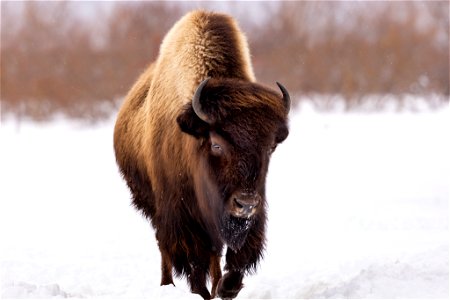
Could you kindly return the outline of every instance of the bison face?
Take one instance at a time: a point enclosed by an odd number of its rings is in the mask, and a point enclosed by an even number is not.
[[[288,137],[287,116],[289,109],[289,97],[286,90],[281,86],[283,98],[275,92],[254,83],[228,79],[211,79],[201,83],[194,96],[192,104],[187,105],[177,120],[182,131],[198,139],[198,144],[193,157],[198,157],[197,172],[196,195],[204,214],[213,214],[222,237],[231,249],[239,249],[244,241],[249,229],[260,218],[265,218],[265,180],[271,155],[278,144]]]
[[[222,197],[225,211],[230,215],[237,218],[251,218],[261,207],[264,190],[264,176],[267,170],[267,159],[264,151],[255,147],[246,147],[245,149],[239,145],[239,139],[234,139],[222,129],[211,130],[207,140],[205,149],[209,148],[209,153],[205,156],[211,169],[211,173],[217,184]]]

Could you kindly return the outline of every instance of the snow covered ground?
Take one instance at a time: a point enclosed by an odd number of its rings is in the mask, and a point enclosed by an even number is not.
[[[433,112],[411,113],[317,113],[307,104],[292,113],[290,137],[273,155],[267,186],[269,210],[268,247],[257,274],[244,278],[245,287],[237,298],[449,298],[449,181],[450,177],[448,125],[450,120],[448,107]],[[0,144],[0,248],[1,298],[47,298],[58,297],[201,299],[190,294],[184,280],[175,280],[176,287],[160,287],[160,257],[151,227],[130,205],[129,193],[117,170],[112,149],[113,120],[90,128],[66,121],[56,121],[42,125],[22,123],[19,130],[13,120],[1,123]]]

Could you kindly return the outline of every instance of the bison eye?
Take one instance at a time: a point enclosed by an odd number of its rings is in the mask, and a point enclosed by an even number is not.
[[[213,154],[218,156],[221,155],[222,155],[223,151],[222,147],[218,144],[212,144],[211,146],[211,150]]]

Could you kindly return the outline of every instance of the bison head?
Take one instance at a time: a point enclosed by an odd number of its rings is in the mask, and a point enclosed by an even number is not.
[[[256,222],[265,222],[265,181],[270,157],[278,144],[288,137],[287,117],[290,106],[290,100],[288,92],[281,84],[277,83],[283,95],[281,95],[258,84],[234,79],[211,79],[204,80],[198,87],[191,103],[187,105],[177,119],[181,130],[197,139],[192,157],[196,157],[193,175],[196,196],[203,215],[208,216],[210,222],[222,239],[230,248],[237,250],[243,245],[249,229]]]

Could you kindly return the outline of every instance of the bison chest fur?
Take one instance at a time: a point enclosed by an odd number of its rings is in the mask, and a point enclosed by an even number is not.
[[[287,118],[290,102],[287,90],[280,84],[281,93],[254,82],[246,39],[233,19],[226,15],[196,11],[187,15],[175,24],[163,41],[158,59],[143,73],[128,94],[117,117],[114,136],[114,145],[117,163],[131,191],[134,205],[150,220],[155,230],[161,257],[162,284],[173,283],[172,273],[186,276],[192,291],[207,299],[217,295],[223,298],[234,298],[241,288],[244,274],[255,269],[262,255],[265,242],[266,207],[265,182],[271,154],[288,135]],[[223,277],[220,259],[224,246],[227,246],[225,273]],[[206,281],[209,276],[212,280],[212,291],[207,290]]]

